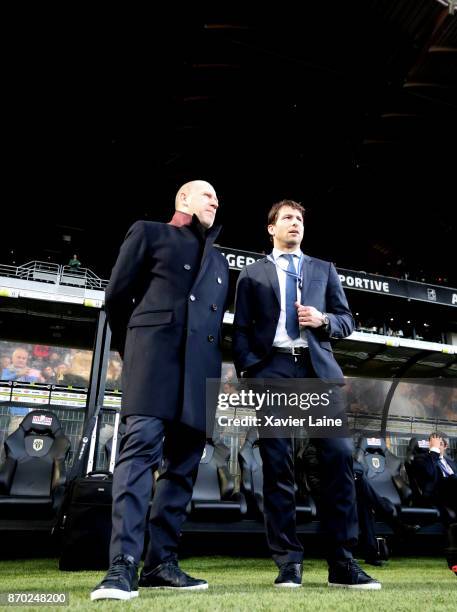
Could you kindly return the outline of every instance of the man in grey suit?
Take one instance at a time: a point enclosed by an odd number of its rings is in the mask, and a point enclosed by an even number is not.
[[[276,378],[317,378],[343,384],[344,376],[333,355],[330,338],[345,338],[353,332],[354,322],[334,264],[303,254],[300,249],[303,236],[303,207],[295,201],[283,200],[272,207],[268,216],[268,229],[274,248],[270,255],[243,269],[238,280],[237,289],[233,344],[235,367],[249,378],[271,379]],[[358,530],[352,460],[352,440],[342,437],[316,439],[322,471],[323,499],[322,521],[327,535],[327,558],[329,565],[329,586],[363,589],[379,589],[382,585],[363,572],[352,557],[352,550],[357,541]],[[263,463],[264,485],[264,510],[268,544],[280,572],[274,584],[279,587],[301,587],[303,550],[296,533],[296,517],[293,451],[291,436],[265,438],[260,430],[260,449]]]

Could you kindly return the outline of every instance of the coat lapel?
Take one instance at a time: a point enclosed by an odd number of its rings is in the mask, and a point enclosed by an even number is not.
[[[209,231],[206,238],[199,272],[196,280],[194,286],[198,283],[201,278],[204,278],[205,273],[207,269],[210,258],[209,255],[212,251],[212,248],[221,230],[221,226],[213,226]]]
[[[279,282],[278,277],[276,270],[276,266],[267,258],[264,260],[265,266],[265,272],[268,280],[277,299],[279,306],[281,302]]]
[[[314,266],[313,260],[309,256],[304,254],[303,258],[302,275],[302,281],[301,302],[302,306],[306,304],[306,301],[305,301],[309,286],[312,276],[313,264]]]

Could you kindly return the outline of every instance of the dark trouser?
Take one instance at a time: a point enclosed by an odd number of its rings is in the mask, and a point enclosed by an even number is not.
[[[457,513],[457,475],[453,475],[446,478],[442,478],[438,481],[437,490],[437,497],[439,501],[440,505],[448,508],[455,513]]]
[[[149,530],[150,539],[145,561],[145,570],[148,571],[164,561],[176,559],[181,526],[186,517],[186,508],[191,499],[200,459],[205,445],[205,434],[178,423],[164,421],[156,417],[138,416],[129,416],[126,420],[126,431],[122,439],[119,456],[114,472],[113,481],[113,502],[112,521],[113,525],[110,552],[111,561],[119,554],[132,555],[138,564],[143,550],[146,518],[153,484],[153,473],[159,466],[163,455],[165,459],[164,470],[157,482],[150,513]]]
[[[446,529],[447,538],[448,542],[446,550],[446,556],[449,567],[451,568],[457,564],[457,519],[454,517],[457,512],[457,475],[453,475],[439,480],[438,484],[436,497],[438,500],[441,513],[441,518]]]
[[[457,522],[447,525],[447,537],[448,541],[446,551],[446,559],[450,569],[457,565]]]
[[[326,534],[327,546],[327,559],[329,563],[352,558],[352,550],[356,544],[358,528],[352,460],[352,441],[346,438],[320,438],[314,440],[321,465],[322,487],[322,524]],[[259,442],[263,465],[264,491],[264,511],[267,539],[273,558],[278,566],[288,562],[300,562],[303,557],[303,549],[298,539],[296,529],[296,512],[294,466],[292,440],[288,438],[261,438]],[[308,355],[298,358],[282,353],[275,353],[262,366],[249,371],[249,376],[257,378],[316,378]]]
[[[378,495],[367,479],[363,472],[356,471],[356,487],[357,505],[360,533],[360,545],[365,558],[376,558],[378,551],[375,528],[375,513],[394,529],[398,526],[399,521],[396,517],[396,510],[393,504],[388,500]]]

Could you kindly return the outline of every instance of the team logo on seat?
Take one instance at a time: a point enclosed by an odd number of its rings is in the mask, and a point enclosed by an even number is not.
[[[32,423],[34,424],[50,426],[52,425],[52,417],[49,417],[43,414],[39,414],[37,415],[33,415],[32,419]]]
[[[376,457],[373,457],[372,460],[372,464],[374,468],[378,469],[380,466],[380,459]]]
[[[42,449],[44,445],[43,439],[34,439],[32,444],[33,450],[38,451],[42,450]]]

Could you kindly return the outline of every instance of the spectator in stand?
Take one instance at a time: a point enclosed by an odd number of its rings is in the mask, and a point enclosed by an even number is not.
[[[77,272],[79,271],[81,267],[81,263],[78,258],[77,254],[74,254],[72,258],[69,261],[68,265],[70,268],[72,272]]]
[[[40,361],[48,359],[50,354],[50,347],[48,346],[36,344],[33,349],[32,354],[32,355],[35,360],[40,360]]]
[[[65,385],[64,378],[68,371],[69,367],[65,363],[61,363],[55,367],[55,369],[56,383],[60,385]]]
[[[69,370],[63,375],[61,384],[69,386],[81,387],[86,388],[89,384],[90,374],[92,359],[92,355],[90,351],[79,351],[71,356],[71,364]]]
[[[9,367],[3,369],[1,376],[2,380],[10,381],[29,382],[42,382],[42,378],[40,373],[38,370],[30,368],[27,364],[29,356],[28,351],[23,348],[17,348],[12,352],[11,363]]]
[[[442,418],[446,420],[457,421],[457,387],[452,389],[446,389],[446,396],[444,401],[442,405]]]
[[[0,357],[0,370],[2,373],[4,369],[8,369],[10,367],[11,363],[11,358],[8,356],[4,355]]]
[[[54,367],[58,365],[61,360],[61,358],[58,352],[54,350],[55,351],[51,352],[48,359],[49,359],[50,365]]]
[[[122,390],[122,365],[120,361],[116,359],[109,359],[106,384],[107,389],[112,390]]]
[[[43,380],[46,384],[56,384],[56,375],[54,369],[50,366],[46,366],[42,369],[41,373]]]

